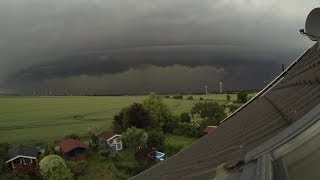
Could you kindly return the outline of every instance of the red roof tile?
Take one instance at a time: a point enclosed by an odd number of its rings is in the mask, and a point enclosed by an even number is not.
[[[97,136],[106,140],[107,140],[115,135],[116,135],[116,134],[110,131],[103,131],[99,133],[98,134]]]
[[[214,131],[217,127],[218,126],[207,126],[203,131],[203,132],[208,133],[210,133]]]
[[[69,138],[68,139],[62,140],[59,144],[60,148],[62,153],[67,153],[76,148],[83,148],[87,149],[89,148],[87,144],[85,144],[81,141],[77,139],[73,139]]]

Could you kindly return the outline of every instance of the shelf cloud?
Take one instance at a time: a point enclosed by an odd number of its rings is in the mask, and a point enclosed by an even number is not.
[[[87,86],[92,81],[99,81],[107,83],[110,91],[114,92],[122,91],[138,93],[158,89],[162,92],[181,91],[198,91],[201,83],[209,83],[214,84],[220,81],[225,81],[230,89],[239,87],[248,88],[260,88],[269,77],[279,73],[282,64],[288,64],[311,45],[308,39],[298,34],[298,29],[303,28],[306,16],[317,5],[316,1],[305,2],[285,0],[281,1],[221,0],[214,1],[206,0],[201,1],[187,0],[158,0],[154,1],[142,0],[123,1],[111,0],[78,1],[20,0],[0,0],[0,89],[14,89],[23,94],[30,94],[35,87],[42,88],[53,86],[61,91],[66,88],[66,84],[73,84],[73,91],[78,93],[83,90],[77,83]],[[129,85],[125,88],[118,85],[115,79],[133,73],[147,76],[151,69],[157,72],[150,76],[155,79],[152,83],[148,79],[148,88],[144,89],[133,84],[142,84],[146,82],[143,78],[132,78],[122,79],[121,83]],[[171,82],[184,81],[184,79],[178,79],[180,73],[189,77],[191,72],[195,78],[191,78],[179,85]],[[90,88],[94,91],[107,88],[98,83],[92,83]],[[199,82],[209,76],[202,72],[208,72],[208,67],[212,78],[210,82]],[[160,80],[164,73],[172,74],[170,80]]]

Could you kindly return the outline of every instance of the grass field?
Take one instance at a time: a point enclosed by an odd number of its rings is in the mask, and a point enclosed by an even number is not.
[[[72,133],[79,133],[84,132],[90,126],[95,126],[108,129],[111,124],[113,116],[123,108],[135,102],[141,102],[148,96],[115,96],[93,97],[67,96],[69,97],[8,97],[4,96],[0,98],[0,142],[18,143],[25,142],[33,142],[35,143],[59,138]],[[218,95],[193,95],[194,100],[180,100],[169,98],[164,99],[166,103],[175,114],[179,114],[182,112],[187,112],[190,110],[194,103],[198,102],[200,97],[213,100],[219,103],[226,103],[226,95],[216,94]],[[231,100],[235,100],[236,96],[231,94]]]

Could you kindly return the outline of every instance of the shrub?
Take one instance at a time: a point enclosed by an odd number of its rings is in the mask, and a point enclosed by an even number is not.
[[[207,118],[206,124],[209,125],[218,125],[219,121],[225,118],[226,116],[226,114],[223,107],[218,104],[214,102],[198,102],[193,106],[191,110],[191,114],[200,114],[201,118]]]
[[[55,148],[55,143],[52,141],[47,142],[44,146],[45,154],[47,156],[48,155],[55,154],[56,153]]]
[[[131,127],[133,128],[128,128],[126,132],[122,133],[122,137],[121,138],[125,146],[131,148],[135,150],[139,148],[140,147],[145,147],[147,143],[148,136],[146,132],[142,129],[137,129],[139,128]]]
[[[229,108],[229,112],[231,112],[231,113],[238,109],[238,106],[234,105],[228,105],[230,106],[226,106]]]
[[[165,103],[164,103],[162,98],[161,97],[154,94],[151,94],[143,103],[144,108],[150,113],[151,119],[150,128],[154,129],[155,128],[159,128],[157,129],[162,130],[165,123],[170,122],[172,117],[172,113],[171,111]]]
[[[200,102],[201,101],[205,99],[202,97],[199,98]]]
[[[237,102],[240,103],[246,103],[248,100],[248,92],[246,91],[239,91],[237,94]]]
[[[230,101],[231,97],[228,93],[226,96],[227,101]]]
[[[183,95],[174,95],[173,98],[176,99],[183,99]]]
[[[162,128],[163,132],[166,133],[172,133],[174,129],[176,129],[178,126],[179,118],[175,116],[172,115],[172,116],[167,119],[164,124]]]
[[[135,161],[131,162],[116,162],[115,164],[116,168],[123,170],[128,174],[132,176],[133,176],[141,172],[146,168],[144,167],[137,162]]]
[[[189,96],[188,95],[187,100],[193,100],[193,96]]]
[[[57,179],[66,180],[71,180],[73,179],[73,175],[70,170],[66,165],[66,164],[62,158],[60,156],[56,155],[48,155],[41,160],[39,164],[41,174],[45,180]]]
[[[109,151],[104,149],[105,150],[101,150],[97,153],[100,155],[100,159],[103,161],[107,160],[109,158],[110,152]]]
[[[165,96],[162,97],[164,98],[170,98],[170,96],[169,95],[165,95]]]
[[[190,113],[184,112],[185,113],[181,113],[180,118],[181,122],[190,122]]]
[[[63,137],[66,139],[69,138],[73,139],[76,139],[80,140],[80,135],[75,133],[71,133],[73,134],[69,134]]]
[[[116,152],[114,152],[109,155],[109,159],[114,162],[116,162],[120,160],[120,157],[118,153]]]
[[[128,128],[132,126],[139,128],[145,129],[145,128],[149,127],[149,126],[151,122],[151,118],[149,112],[144,108],[142,104],[136,103],[135,103],[130,106],[121,110],[120,113],[114,116],[113,125],[113,130],[118,133],[120,133],[126,131],[127,129]]]
[[[166,143],[165,146],[165,152],[167,157],[169,157],[177,153],[182,150],[183,146],[184,145],[176,144]]]
[[[5,162],[6,160],[5,158],[7,154],[7,152],[9,148],[9,144],[7,143],[0,143],[0,174],[8,172],[9,168]]]
[[[189,123],[187,122],[180,122],[179,121],[178,126],[173,132],[173,134],[181,136],[182,135],[186,135],[188,133],[189,129]]]
[[[165,137],[163,133],[164,132],[158,131],[154,131],[156,130],[152,131],[148,133],[148,137],[147,144],[149,148],[156,148],[158,150],[163,150],[165,141]]]
[[[66,164],[67,166],[75,176],[79,176],[85,174],[88,167],[88,162],[85,161],[81,162],[77,162],[67,161]]]

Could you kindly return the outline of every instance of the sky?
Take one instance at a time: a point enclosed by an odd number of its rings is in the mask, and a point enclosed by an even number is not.
[[[305,19],[311,10],[319,6],[319,2],[312,0],[267,0],[152,0],[43,0],[0,0],[0,93],[41,94],[49,93],[56,94],[138,94],[151,92],[162,93],[183,93],[203,92],[206,84],[210,92],[218,90],[220,80],[225,90],[248,89],[261,88],[281,71],[281,64],[288,65],[313,44],[309,39],[299,34],[299,29],[304,28]]]

